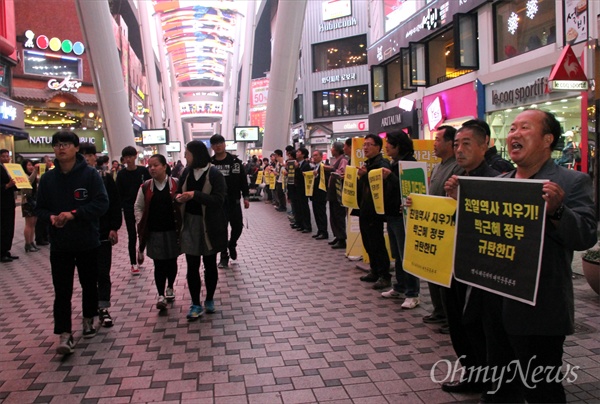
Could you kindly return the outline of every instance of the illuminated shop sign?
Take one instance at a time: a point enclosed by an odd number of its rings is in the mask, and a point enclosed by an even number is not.
[[[430,129],[434,129],[438,127],[439,124],[443,122],[446,118],[445,110],[444,105],[440,97],[436,97],[432,103],[427,107],[427,112]]]
[[[5,120],[11,122],[15,121],[17,117],[17,109],[12,105],[6,103],[8,102],[4,101],[0,105],[0,119]]]
[[[356,26],[357,22],[356,18],[353,17],[338,21],[326,22],[319,24],[319,32],[325,32],[348,27]]]
[[[13,127],[22,128],[24,125],[24,118],[23,105],[0,97],[0,124],[9,126]]]
[[[548,77],[539,77],[532,82],[532,83],[504,90],[491,90],[492,104],[494,105],[498,105],[507,103],[514,104],[524,103],[527,99],[540,97],[548,92]]]
[[[32,48],[36,47],[43,50],[49,49],[55,52],[61,51],[65,53],[73,53],[76,55],[80,55],[84,53],[85,47],[80,41],[73,42],[68,39],[62,40],[56,37],[49,38],[45,35],[40,35],[36,37],[35,33],[31,30],[27,30],[25,33],[26,40],[24,44],[24,48]]]
[[[42,145],[46,144],[51,145],[52,143],[52,136],[32,136],[30,135],[28,141],[29,139],[29,144],[38,144]],[[87,143],[96,144],[96,138],[94,137],[85,137],[79,136],[79,139],[80,143]]]
[[[331,76],[327,76],[322,78],[322,84],[325,84],[337,82],[355,80],[357,79],[356,73],[347,73],[349,74],[344,74]]]
[[[351,0],[326,0],[322,2],[322,16],[324,21],[330,20],[334,19],[348,16],[352,14],[351,4]]]
[[[189,117],[196,116],[200,117],[205,116],[222,116],[222,112],[223,102],[207,101],[193,101],[189,102],[180,102],[180,115],[183,117]]]
[[[358,131],[362,132],[369,131],[368,120],[364,119],[362,120],[340,121],[334,121],[332,124],[332,128],[334,133],[356,132]]]
[[[588,90],[588,81],[569,81],[553,80],[551,83],[551,89],[555,91],[577,91]]]
[[[47,86],[51,89],[57,91],[71,92],[76,93],[82,84],[82,82],[71,80],[68,76],[61,81],[54,79],[49,80]]]

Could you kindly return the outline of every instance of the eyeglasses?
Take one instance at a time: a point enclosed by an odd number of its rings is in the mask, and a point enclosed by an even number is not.
[[[53,144],[53,149],[67,149],[69,148],[74,144],[70,143],[58,143],[54,145]]]

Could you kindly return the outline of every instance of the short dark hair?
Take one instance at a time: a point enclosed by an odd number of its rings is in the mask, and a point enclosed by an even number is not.
[[[375,145],[379,147],[381,149],[383,146],[383,139],[378,136],[374,134],[369,134],[365,136],[365,140],[368,139],[370,139],[374,141]]]
[[[478,119],[473,119],[467,121],[462,124],[462,127],[466,127],[477,126],[481,128],[485,133],[488,137],[491,137],[491,131],[489,125],[485,121]]]
[[[80,144],[79,153],[84,155],[91,154],[95,155],[97,152],[95,145],[94,145],[90,143],[86,142]]]
[[[454,140],[457,130],[453,126],[447,125],[443,125],[438,127],[436,131],[444,130],[443,137],[446,142],[447,141],[454,142]]]
[[[122,157],[133,156],[137,156],[138,153],[135,147],[131,146],[126,146],[128,147],[123,148],[122,153]]]
[[[280,157],[283,157],[283,153],[282,150],[278,149],[276,149],[275,151],[274,149],[274,154],[275,154]]]
[[[412,140],[405,132],[401,131],[399,132],[393,132],[387,134],[387,142],[394,147],[398,147],[400,151],[404,154],[404,153],[408,153],[410,155],[414,155],[414,148]]]
[[[560,123],[556,118],[554,114],[547,111],[541,110],[537,110],[544,114],[543,125],[543,134],[549,133],[553,135],[553,141],[551,145],[551,150],[554,149],[560,138],[562,130]]]
[[[302,153],[304,159],[308,158],[309,153],[307,149],[305,147],[301,147],[296,150],[299,151]]]
[[[115,160],[112,160],[112,163],[116,163],[119,164],[119,161]]]
[[[225,138],[222,135],[218,134],[214,134],[210,139],[210,143],[211,145],[223,143],[225,142]]]
[[[192,156],[193,160],[191,164],[191,168],[203,168],[207,166],[210,161],[210,156],[207,148],[205,144],[200,141],[194,140],[187,143],[186,148]]]
[[[463,126],[459,128],[456,134],[457,135],[465,131],[471,131],[476,138],[479,139],[478,142],[480,144],[487,144],[489,141],[489,137],[485,132],[484,128],[478,125],[471,125],[469,126]]]
[[[67,131],[60,131],[55,133],[52,137],[52,146],[56,146],[55,145],[61,142],[66,143],[71,143],[76,147],[80,146],[79,145],[79,139],[78,135],[73,132]]]
[[[345,141],[345,145],[349,147],[353,146],[352,145],[352,138],[347,138]]]
[[[10,153],[8,149],[0,149],[0,154],[9,153]]]

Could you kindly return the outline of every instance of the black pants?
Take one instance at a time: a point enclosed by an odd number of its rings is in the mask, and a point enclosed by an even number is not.
[[[432,283],[428,283],[428,287],[430,292],[430,296],[431,302],[433,306],[433,312],[430,314],[434,317],[441,318],[447,318],[447,312],[445,294],[448,290],[448,289],[444,287],[437,284]]]
[[[309,200],[302,190],[301,192],[298,192],[296,206],[297,204],[297,215],[295,208],[294,213],[297,219],[297,224],[301,226],[304,230],[312,231],[312,227],[310,213]]]
[[[36,222],[35,229],[35,242],[37,243],[44,242],[48,242],[49,240],[49,220],[38,217]]]
[[[330,226],[332,230],[333,236],[339,240],[346,240],[347,237],[346,232],[346,208],[340,204],[337,200],[337,198],[332,198],[335,200],[329,199],[329,216]]]
[[[187,270],[187,277],[188,285],[193,305],[200,305],[200,298],[202,282],[200,276],[200,263],[201,257],[193,255],[186,254]],[[203,256],[202,259],[205,268],[204,275],[206,287],[206,300],[208,301],[213,300],[218,281],[217,254],[212,254],[214,255]]]
[[[62,252],[50,251],[50,257],[51,269],[55,295],[53,311],[54,315],[54,334],[60,334],[65,332],[72,333],[72,321],[71,317],[72,309],[71,302],[73,291],[74,271],[77,266],[79,280],[82,290],[82,305],[83,317],[88,318],[92,318],[97,315],[98,305],[97,278],[98,274],[97,259],[97,247],[91,250]]]
[[[8,207],[3,207],[0,211],[0,238],[1,236],[0,245],[0,250],[1,256],[6,256],[11,249],[14,236],[15,220],[15,206]]]
[[[276,183],[275,194],[276,198],[278,202],[278,204],[280,208],[286,208],[286,197],[285,192],[284,192],[282,183],[278,182]]]
[[[525,398],[528,403],[566,403],[566,398],[564,388],[561,382],[563,376],[556,374],[562,365],[563,345],[565,340],[565,336],[523,336],[509,335],[508,338],[519,363],[524,372],[527,372],[527,383],[531,388],[525,386],[523,390]],[[544,370],[536,374],[534,370],[538,370],[543,367]]]
[[[110,273],[112,262],[112,245],[110,241],[106,240],[101,242],[97,255],[98,279],[97,285],[98,293],[98,308],[107,308],[111,306],[110,297],[111,299],[111,286],[112,286]]]
[[[173,288],[177,273],[178,269],[177,264],[177,258],[172,258],[170,259],[154,259],[154,277],[157,290],[159,296],[164,296],[165,291],[165,287]]]
[[[327,217],[326,208],[327,201],[323,198],[324,199],[316,199],[318,200],[313,199],[312,204],[315,221],[317,227],[318,233],[328,235]]]
[[[384,223],[383,218],[378,215],[361,215],[359,218],[359,224],[363,245],[369,257],[371,272],[384,279],[391,280],[389,255],[386,247],[383,228]]]
[[[124,210],[123,213],[127,231],[128,235],[128,251],[131,265],[137,265],[137,250],[136,246],[137,240],[137,235],[135,217],[133,210],[132,211]]]
[[[241,205],[239,199],[237,200],[227,200],[226,214],[227,220],[231,228],[231,231],[229,235],[228,247],[229,249],[237,247],[237,242],[242,234],[243,226],[243,218]],[[229,257],[227,248],[223,251],[221,251],[221,260],[230,258]]]
[[[273,194],[271,189],[269,185],[267,183],[265,186],[265,191],[267,196],[267,200],[270,201],[274,200],[273,199]]]

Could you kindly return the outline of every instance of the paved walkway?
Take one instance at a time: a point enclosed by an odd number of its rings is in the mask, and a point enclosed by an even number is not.
[[[125,228],[119,233],[120,241],[113,254],[113,328],[103,329],[91,340],[81,339],[81,295],[77,282],[73,301],[76,352],[65,359],[55,354],[57,336],[52,334],[52,309],[53,295],[47,246],[41,252],[25,254],[23,250],[23,219],[19,217],[13,251],[21,260],[0,266],[0,403],[55,402],[143,402],[158,401],[208,403],[434,403],[463,401],[478,402],[478,395],[453,395],[443,392],[430,378],[431,369],[439,359],[455,360],[448,336],[437,333],[435,326],[424,324],[421,319],[430,309],[427,287],[422,285],[424,303],[416,310],[402,311],[399,301],[385,300],[358,279],[362,272],[338,250],[331,250],[326,243],[291,230],[284,214],[261,202],[252,202],[239,249],[239,260],[232,269],[222,270],[216,297],[217,313],[205,316],[195,323],[184,319],[190,304],[186,286],[184,257],[179,258],[180,270],[175,289],[177,299],[163,316],[155,309],[156,295],[151,267],[148,262],[140,277],[132,277],[128,271]],[[580,367],[575,383],[566,385],[569,402],[598,402],[600,397],[600,306],[598,298],[581,277],[575,279],[577,333],[566,340],[565,363]],[[436,377],[443,378],[446,368],[440,366]]]

